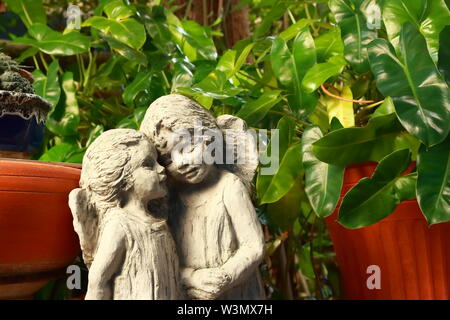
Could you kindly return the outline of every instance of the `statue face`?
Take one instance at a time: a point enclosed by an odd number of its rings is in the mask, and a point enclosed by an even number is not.
[[[152,145],[147,141],[142,141],[136,149],[131,161],[133,162],[132,166],[136,168],[133,173],[133,181],[134,179],[133,191],[139,196],[147,200],[157,199],[166,196],[167,190],[165,183],[166,177],[164,173],[164,169],[156,160],[157,156],[156,151]]]
[[[206,146],[204,142],[196,143],[190,143],[181,149],[176,146],[179,142],[178,138],[179,136],[171,131],[165,130],[164,135],[165,145],[159,147],[161,164],[165,166],[167,173],[176,180],[184,183],[195,184],[202,182],[208,175],[212,169],[212,165],[206,164],[202,161],[202,154],[204,151]]]

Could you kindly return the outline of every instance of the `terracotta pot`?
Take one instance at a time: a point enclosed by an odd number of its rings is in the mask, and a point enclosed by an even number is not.
[[[4,159],[0,159],[0,299],[15,298],[29,298],[50,280],[65,273],[65,267],[71,263],[80,251],[78,238],[73,228],[71,213],[67,203],[69,191],[78,186],[81,170],[72,166],[31,161],[23,161]]]
[[[334,246],[341,275],[344,294],[345,299],[386,299],[390,300],[405,299],[450,299],[450,223],[439,224],[428,227],[416,200],[403,202],[391,216],[369,227],[355,230],[346,229],[336,222],[338,209],[326,220]],[[345,175],[341,197],[363,177],[371,176],[376,166],[375,162],[347,168]],[[367,273],[367,268],[372,265],[378,265],[381,270],[381,289],[368,289],[367,280],[373,273]]]

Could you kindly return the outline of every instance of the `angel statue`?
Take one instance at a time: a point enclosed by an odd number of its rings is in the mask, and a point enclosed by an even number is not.
[[[150,201],[164,197],[166,192],[164,168],[156,162],[157,154],[155,148],[144,134],[131,129],[115,129],[104,132],[90,145],[83,159],[80,187],[71,191],[68,202],[74,218],[74,227],[79,236],[84,260],[89,269],[88,288],[86,299],[180,299],[178,259],[174,241],[166,223],[165,217],[148,209]]]
[[[238,118],[226,115],[216,119],[206,110],[189,98],[176,94],[172,94],[158,99],[152,103],[146,113],[140,129],[152,140],[158,152],[160,163],[165,167],[169,177],[170,205],[168,222],[174,236],[181,267],[181,281],[188,297],[194,299],[264,299],[265,295],[259,271],[259,266],[263,259],[264,247],[264,239],[261,227],[251,200],[249,188],[258,163],[252,135],[247,134],[245,122]],[[248,161],[235,161],[231,163],[224,161],[197,161],[209,146],[218,142],[222,143],[224,149],[216,148],[215,160],[222,150],[224,158],[227,153],[236,153],[236,149],[243,149],[249,154]],[[194,137],[180,147],[180,137],[190,133],[194,133]],[[224,135],[228,129],[232,134]],[[201,133],[195,137],[195,131]]]

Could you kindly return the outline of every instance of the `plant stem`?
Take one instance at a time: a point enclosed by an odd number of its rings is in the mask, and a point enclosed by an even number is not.
[[[37,59],[35,55],[32,56],[36,69],[39,70],[40,70],[39,64]]]
[[[163,69],[161,72],[161,73],[166,86],[167,86],[168,90],[171,90],[171,86],[165,73]]]
[[[361,104],[366,104],[373,103],[376,101],[370,100],[357,100],[346,98],[339,96],[335,95],[326,89],[324,85],[322,83],[321,87],[322,91],[327,95],[333,98],[343,101],[351,102]]]
[[[295,24],[297,22],[294,17],[290,9],[287,9],[287,14],[288,12],[289,18],[290,18],[292,23]]]
[[[88,51],[89,61],[88,67],[84,76],[84,78],[83,87],[86,88],[88,87],[88,84],[90,79],[90,75],[92,67],[94,60],[92,56],[92,54],[90,50]]]
[[[48,66],[46,62],[42,53],[43,52],[39,52],[40,58],[44,67],[46,71],[48,70]]]
[[[310,124],[306,122],[295,117],[295,116],[285,113],[277,111],[271,110],[269,110],[269,113],[274,114],[275,114],[288,117],[292,119],[298,123],[304,126],[308,126]]]
[[[377,102],[364,107],[363,109],[365,109],[365,110],[373,108],[382,104],[386,101],[384,100]]]
[[[186,20],[188,19],[191,9],[193,0],[189,0],[187,5],[186,8],[184,16],[184,18],[182,19]]]

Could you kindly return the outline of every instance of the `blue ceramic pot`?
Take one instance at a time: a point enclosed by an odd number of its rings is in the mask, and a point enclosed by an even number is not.
[[[0,156],[4,157],[8,155],[21,154],[23,158],[29,157],[39,149],[43,140],[45,127],[45,122],[47,115],[50,110],[51,106],[47,101],[36,95],[9,91],[0,90]]]

